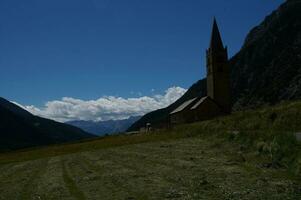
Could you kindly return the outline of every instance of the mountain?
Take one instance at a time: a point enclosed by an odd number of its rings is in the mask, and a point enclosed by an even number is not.
[[[284,100],[294,100],[301,97],[301,8],[301,0],[288,0],[269,16],[258,26],[250,31],[241,50],[230,61],[232,68],[232,82],[233,100],[234,110],[256,107],[265,104],[275,104]]]
[[[12,150],[17,149],[38,146],[61,143],[69,142],[96,137],[78,128],[51,120],[35,116],[25,110],[14,104],[0,97],[0,151]]]
[[[301,0],[288,0],[270,15],[266,17],[262,23],[251,30],[247,36],[241,49],[235,56],[230,59],[231,73],[231,85],[233,110],[242,110],[256,107],[267,104],[275,104],[285,100],[293,100],[301,98],[301,4]],[[148,113],[130,127],[129,131],[137,130],[142,127],[147,123],[151,123],[155,127],[163,127],[168,121],[168,116],[171,111],[187,100],[193,97],[206,96],[206,79],[202,79],[193,85],[181,98],[171,105],[166,108]]]
[[[102,136],[106,134],[112,134],[117,133],[124,132],[135,122],[141,118],[141,116],[136,116],[138,117],[131,117],[127,119],[121,120],[117,120],[101,121],[97,122],[91,121],[81,121],[83,120],[77,121],[72,121],[66,122],[66,123],[82,129],[90,133],[92,133],[99,136]]]

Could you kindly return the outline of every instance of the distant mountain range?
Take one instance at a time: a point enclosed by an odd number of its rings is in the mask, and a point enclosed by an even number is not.
[[[29,147],[42,146],[52,144],[64,143],[68,142],[97,137],[78,128],[51,120],[35,116],[25,110],[1,97],[0,98],[0,151],[5,151]]]
[[[275,104],[285,100],[292,100],[301,98],[301,0],[287,0],[275,11],[271,15],[267,16],[261,24],[251,30],[247,37],[241,50],[235,56],[230,59],[230,65],[232,69],[231,81],[232,89],[232,98],[233,110],[242,110],[250,108],[255,108],[262,105],[269,104]],[[130,127],[129,131],[137,130],[142,127],[147,123],[151,123],[155,127],[163,127],[168,121],[168,117],[170,112],[179,106],[185,101],[194,97],[206,96],[206,79],[202,79],[196,83],[177,101],[166,108],[148,113]]]
[[[112,134],[124,132],[135,122],[141,118],[141,116],[136,116],[138,117],[131,117],[127,119],[121,120],[117,120],[101,121],[97,122],[93,121],[72,121],[66,122],[66,123],[80,128],[90,133],[92,133],[96,135],[101,136],[108,134]]]

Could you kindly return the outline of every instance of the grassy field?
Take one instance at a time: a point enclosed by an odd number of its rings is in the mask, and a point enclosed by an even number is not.
[[[301,102],[292,102],[273,107],[267,107],[259,110],[235,113],[233,115],[209,121],[176,127],[172,130],[162,130],[147,134],[113,136],[94,140],[71,144],[53,146],[37,149],[31,149],[15,152],[0,154],[0,199],[38,199],[102,199],[115,200],[172,199],[286,199],[301,199],[301,178],[300,173],[301,161],[300,157],[301,148],[293,133],[301,130]]]

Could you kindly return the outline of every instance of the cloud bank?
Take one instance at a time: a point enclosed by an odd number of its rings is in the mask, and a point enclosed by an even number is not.
[[[169,105],[174,102],[182,96],[187,90],[183,88],[179,87],[172,87],[167,89],[163,95],[144,96],[135,98],[126,98],[110,96],[105,96],[100,98],[96,100],[90,100],[86,101],[69,97],[65,97],[60,100],[51,101],[47,102],[43,108],[38,108],[33,105],[29,106],[17,104],[35,115],[51,119],[62,122],[70,121],[75,120],[86,120],[99,121],[123,119],[127,118],[131,116],[139,116],[158,109],[163,108]]]

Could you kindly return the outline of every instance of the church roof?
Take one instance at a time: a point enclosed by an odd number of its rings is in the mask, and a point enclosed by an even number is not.
[[[212,50],[218,49],[222,49],[224,48],[220,33],[217,23],[215,18],[214,18],[212,31],[210,43],[210,49],[214,49]]]
[[[206,100],[209,99],[211,100],[212,99],[208,96],[204,96],[206,97],[203,97],[197,101],[193,107],[192,106],[191,110],[195,109],[200,105]]]
[[[198,98],[195,98],[191,99],[187,101],[182,104],[172,112],[169,114],[174,114],[182,111],[194,102],[196,102],[194,101]]]
[[[222,110],[222,109],[219,104],[215,101],[209,96],[206,96],[201,98],[189,109],[192,110],[196,109],[206,101],[209,101],[214,104]]]

